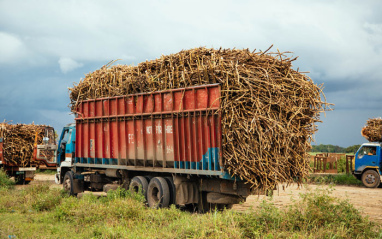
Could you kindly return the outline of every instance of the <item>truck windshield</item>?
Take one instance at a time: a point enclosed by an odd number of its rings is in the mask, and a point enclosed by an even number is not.
[[[359,159],[363,157],[365,155],[376,155],[376,147],[374,146],[366,146],[362,147],[359,151],[358,156]]]

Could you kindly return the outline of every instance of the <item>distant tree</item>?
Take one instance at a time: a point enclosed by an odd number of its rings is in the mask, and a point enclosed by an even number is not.
[[[354,146],[350,146],[345,149],[345,153],[356,153],[356,152],[360,147],[362,145],[352,145]]]
[[[319,145],[312,145],[311,153],[312,152],[317,152],[334,153],[343,153],[345,152],[345,148],[335,145],[328,144],[328,145],[321,144]]]
[[[312,147],[311,152],[315,152],[332,153],[354,153],[358,150],[361,145],[356,145],[350,146],[346,148],[335,145],[327,144],[329,145],[320,144],[318,145],[312,145]]]

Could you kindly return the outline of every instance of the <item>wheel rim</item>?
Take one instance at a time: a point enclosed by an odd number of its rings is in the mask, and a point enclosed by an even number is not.
[[[65,190],[70,192],[71,189],[70,178],[67,178],[64,182],[64,184],[63,185]]]
[[[369,173],[366,177],[366,182],[369,184],[374,184],[376,180],[374,175],[370,174]]]
[[[132,191],[136,193],[140,192],[139,191],[139,186],[134,185],[134,186],[131,187]]]
[[[155,205],[158,205],[160,197],[160,193],[158,189],[159,188],[154,187],[151,194],[151,198],[153,199]]]

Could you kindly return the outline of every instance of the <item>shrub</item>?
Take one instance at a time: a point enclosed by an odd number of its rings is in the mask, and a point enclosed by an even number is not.
[[[9,177],[6,172],[2,169],[0,169],[0,188],[7,188],[5,189],[12,188],[15,184],[15,182],[9,178]]]

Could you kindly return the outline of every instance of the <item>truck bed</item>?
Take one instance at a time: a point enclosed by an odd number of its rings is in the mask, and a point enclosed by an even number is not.
[[[222,165],[222,137],[220,103],[221,92],[219,84],[213,84],[146,93],[81,101],[78,105],[76,121],[75,167],[114,168],[141,171],[164,172],[186,174],[219,176],[229,178]]]

